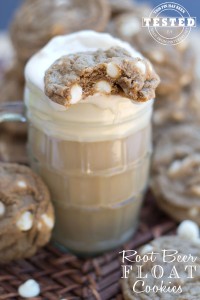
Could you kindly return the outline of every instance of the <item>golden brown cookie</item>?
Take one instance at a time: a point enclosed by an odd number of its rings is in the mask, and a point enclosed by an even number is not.
[[[115,95],[120,94],[135,101],[142,102],[155,98],[155,90],[159,83],[159,78],[153,69],[152,65],[145,59],[139,58],[133,58],[127,51],[120,47],[114,47],[104,51],[100,50],[92,52],[85,52],[64,56],[59,59],[46,71],[45,78],[45,93],[53,101],[63,105],[68,106],[96,93],[110,95],[110,94]]]
[[[153,173],[151,185],[154,194],[159,207],[176,220],[180,221],[184,219],[190,219],[200,224],[200,132],[199,127],[191,124],[181,125],[166,130],[157,143],[153,160]]]
[[[98,31],[103,31],[105,28],[109,19],[110,13],[110,7],[107,0],[63,0],[65,1],[47,0],[43,1],[37,0],[26,0],[17,12],[11,27],[11,38],[19,59],[24,62],[28,60],[31,56],[44,46],[52,37],[59,35],[67,34],[81,30],[90,29]]]
[[[0,83],[0,91],[1,89],[0,98],[0,103],[7,102],[18,101],[23,100],[24,82],[24,65],[18,62],[19,61],[14,61],[11,65],[2,75],[2,79]]]
[[[160,135],[164,133],[166,129],[168,129],[173,126],[184,123],[195,123],[200,124],[200,109],[199,111],[200,103],[200,82],[196,80],[188,87],[174,93],[170,93],[169,95],[157,98],[155,102],[154,109],[153,119],[154,129],[153,134],[154,132],[154,138],[155,142],[159,140]]]
[[[146,13],[139,5],[136,12],[125,13],[120,15],[113,19],[109,28],[112,34],[128,42],[150,60],[161,79],[161,83],[157,90],[157,95],[167,95],[181,90],[185,86],[189,85],[193,80],[195,72],[195,55],[194,51],[186,41],[176,46],[160,44],[153,39],[148,30],[148,28],[142,27],[142,17],[149,15],[150,10],[147,6]]]
[[[142,46],[145,42],[140,34],[140,33],[144,34],[142,30],[142,18],[149,15],[152,9],[152,8],[145,4],[143,4],[139,5],[134,3],[133,7],[127,11],[123,11],[119,14],[113,17],[110,23],[109,30],[110,28],[110,33],[120,38],[129,42],[130,43],[132,43],[134,39],[138,42],[139,45],[142,44]],[[137,47],[137,43],[136,45],[133,47]],[[147,38],[145,35],[145,39]]]
[[[40,178],[27,167],[18,164],[0,163],[0,245],[0,263],[6,263],[12,260],[28,257],[34,255],[37,250],[49,241],[54,223],[54,214],[52,205],[50,201],[49,191]]]
[[[124,1],[118,0],[109,0],[109,3],[111,7],[111,11],[113,16],[118,15],[116,14],[121,14],[121,13],[130,11],[130,10],[134,9],[134,8],[136,4],[131,0],[122,0]]]
[[[197,80],[188,87],[174,93],[169,94],[168,96],[160,97],[155,102],[155,110],[153,118],[154,120],[154,124],[159,127],[171,124],[174,125],[179,123],[194,122],[196,119],[200,121],[200,114],[199,110],[200,102],[200,84]]]
[[[189,221],[185,221],[178,227],[178,236],[174,235],[161,237],[144,246],[138,253],[138,257],[142,260],[139,262],[135,262],[132,266],[127,279],[122,279],[122,285],[124,300],[150,300],[154,299],[159,300],[187,300],[198,300],[200,292],[199,282],[200,274],[200,260],[199,256],[200,250],[199,227],[194,223]],[[140,267],[142,271],[142,276],[138,275]]]

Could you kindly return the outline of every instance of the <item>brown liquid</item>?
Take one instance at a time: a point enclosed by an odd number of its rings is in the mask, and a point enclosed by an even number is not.
[[[108,141],[90,142],[83,142],[62,140],[45,134],[41,131],[30,125],[29,132],[29,148],[31,163],[32,167],[43,177],[50,189],[56,212],[56,224],[54,232],[54,240],[69,249],[78,253],[88,254],[97,253],[117,246],[129,238],[134,231],[135,231],[143,194],[148,182],[149,160],[151,149],[151,130],[149,126],[141,130],[126,137]]]

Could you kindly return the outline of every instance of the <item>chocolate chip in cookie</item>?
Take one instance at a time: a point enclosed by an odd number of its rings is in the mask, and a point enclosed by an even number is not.
[[[34,255],[37,250],[48,242],[50,238],[52,229],[54,225],[54,213],[49,194],[48,189],[39,177],[31,171],[28,167],[16,164],[0,163],[0,237],[0,263],[6,263],[12,260],[28,257]]]

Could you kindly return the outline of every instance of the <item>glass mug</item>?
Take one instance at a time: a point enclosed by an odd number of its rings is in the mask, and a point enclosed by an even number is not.
[[[0,106],[0,122],[9,121],[28,121],[28,145],[29,161],[32,168],[43,178],[50,190],[56,214],[56,223],[53,234],[53,239],[61,248],[69,250],[80,255],[94,255],[117,247],[127,241],[136,230],[144,194],[148,184],[150,159],[152,150],[151,123],[153,100],[141,105],[133,104],[135,106],[140,105],[136,112],[130,110],[129,115],[123,118],[109,122],[107,116],[108,110],[103,108],[98,111],[95,107],[85,103],[78,103],[66,111],[54,111],[47,102],[44,95],[37,93],[32,86],[27,86],[25,92],[25,102],[26,114],[24,115],[22,103],[6,104]],[[90,119],[84,111],[88,110],[94,118]]]

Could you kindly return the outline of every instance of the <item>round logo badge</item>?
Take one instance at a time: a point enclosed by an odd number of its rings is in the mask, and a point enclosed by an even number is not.
[[[196,18],[190,16],[189,12],[181,5],[177,3],[171,2],[165,2],[155,7],[151,12],[148,18],[143,18],[142,22],[143,27],[148,27],[150,35],[152,36],[152,38],[161,44],[165,45],[169,44],[174,45],[181,43],[185,39],[186,39],[190,32],[192,27],[196,27]]]

